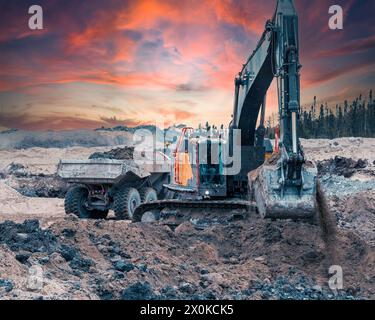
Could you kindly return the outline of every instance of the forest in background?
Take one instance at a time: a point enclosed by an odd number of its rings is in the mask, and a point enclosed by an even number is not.
[[[302,108],[300,118],[300,137],[308,139],[320,138],[331,139],[342,137],[362,137],[375,138],[375,104],[373,98],[372,89],[366,98],[361,95],[350,103],[346,99],[343,104],[339,104],[334,107],[328,105],[327,103],[317,106],[316,96],[311,106]],[[274,115],[268,119],[266,126],[266,135],[270,138],[274,138],[275,132],[275,119],[278,117]]]

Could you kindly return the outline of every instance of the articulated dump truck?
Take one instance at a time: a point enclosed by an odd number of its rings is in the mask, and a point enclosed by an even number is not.
[[[156,200],[160,197],[163,197],[163,184],[168,183],[170,168],[167,161],[161,164],[152,164],[139,166],[133,161],[105,159],[91,159],[87,160],[60,160],[57,172],[59,177],[72,185],[68,191],[65,198],[65,210],[67,214],[74,214],[81,218],[102,219],[106,218],[110,209],[113,210],[117,219],[132,219],[133,213],[136,207],[143,203]]]

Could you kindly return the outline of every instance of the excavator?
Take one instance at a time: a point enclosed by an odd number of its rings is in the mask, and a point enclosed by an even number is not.
[[[167,199],[143,203],[136,208],[133,215],[133,221],[142,221],[148,215],[152,214],[151,219],[160,219],[163,209],[196,208],[202,212],[208,208],[241,209],[254,208],[263,218],[282,219],[307,219],[313,217],[316,210],[317,170],[314,164],[306,159],[299,137],[300,97],[300,77],[301,65],[299,59],[298,17],[293,0],[277,0],[276,10],[272,18],[266,22],[264,31],[257,45],[235,78],[234,103],[232,119],[227,130],[214,133],[208,131],[203,134],[192,128],[184,128],[176,146],[169,184],[164,185],[170,195]],[[270,151],[265,149],[270,143],[265,137],[264,121],[266,106],[266,95],[273,79],[277,80],[278,112],[280,124],[279,137],[271,157],[267,156]]]

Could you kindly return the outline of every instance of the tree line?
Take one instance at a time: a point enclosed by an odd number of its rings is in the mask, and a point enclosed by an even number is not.
[[[334,107],[328,105],[327,103],[317,106],[316,96],[311,106],[302,108],[300,116],[300,123],[299,127],[300,137],[310,139],[318,138],[331,139],[342,137],[375,137],[375,104],[372,89],[366,98],[361,95],[350,103],[346,99],[343,104],[339,104]],[[275,131],[274,116],[268,118],[266,125],[266,135],[270,138],[274,138]]]

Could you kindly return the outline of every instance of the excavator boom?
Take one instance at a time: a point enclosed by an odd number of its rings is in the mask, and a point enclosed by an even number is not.
[[[233,118],[230,129],[241,129],[241,146],[261,145],[257,140],[262,139],[261,129],[265,106],[265,95],[272,81],[276,78],[278,90],[278,106],[280,125],[280,153],[276,161],[268,161],[262,166],[249,174],[248,179],[251,198],[256,201],[261,216],[277,218],[309,217],[315,213],[316,169],[312,163],[307,163],[299,140],[298,129],[298,124],[300,112],[300,77],[299,72],[301,68],[299,61],[298,18],[293,0],[278,0],[274,17],[266,23],[265,29],[257,46],[235,79],[235,93]],[[256,122],[262,105],[260,127],[256,131]]]

